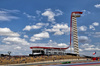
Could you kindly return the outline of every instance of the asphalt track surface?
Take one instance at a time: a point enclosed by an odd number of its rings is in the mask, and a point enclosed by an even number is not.
[[[49,66],[100,66],[100,62],[89,62],[87,63],[78,63],[70,64],[66,64],[54,65],[48,65]],[[46,66],[47,66],[47,65],[46,65]]]

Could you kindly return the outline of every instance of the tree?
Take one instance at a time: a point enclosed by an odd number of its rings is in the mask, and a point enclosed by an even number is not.
[[[11,53],[11,52],[12,51],[8,51],[9,57]]]

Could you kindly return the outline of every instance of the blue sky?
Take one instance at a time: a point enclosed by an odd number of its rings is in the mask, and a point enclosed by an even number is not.
[[[100,53],[100,32],[99,28],[100,30],[99,22],[100,24],[100,15],[99,17],[100,11],[100,1],[98,0],[8,0],[0,0],[0,53],[7,53],[7,51],[12,51],[12,55],[20,55],[32,53],[29,47],[34,46],[42,46],[61,47],[67,47],[69,44],[69,40],[70,20],[71,12],[75,11],[79,11],[83,12],[83,13],[80,18],[77,18],[78,26],[78,32],[79,42],[80,54],[85,54],[92,55],[92,53],[96,51],[98,53],[94,56],[98,56]],[[70,52],[69,48],[66,52]]]

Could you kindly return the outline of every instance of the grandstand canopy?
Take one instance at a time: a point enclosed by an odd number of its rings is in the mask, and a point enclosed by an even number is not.
[[[37,48],[49,49],[66,49],[68,48],[64,48],[52,47],[44,47],[36,46],[32,46],[34,47],[30,47],[30,49]]]

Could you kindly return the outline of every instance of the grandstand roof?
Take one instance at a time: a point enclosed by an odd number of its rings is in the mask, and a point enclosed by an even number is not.
[[[49,49],[66,49],[68,48],[63,48],[51,47],[44,47],[36,46],[32,46],[34,47],[30,47],[30,49],[37,48]]]

